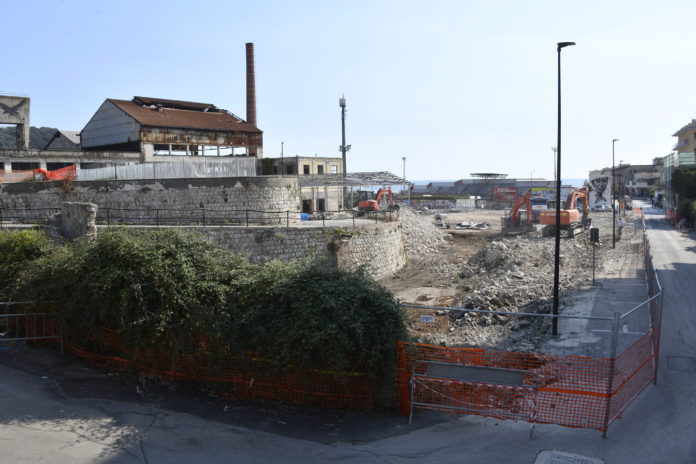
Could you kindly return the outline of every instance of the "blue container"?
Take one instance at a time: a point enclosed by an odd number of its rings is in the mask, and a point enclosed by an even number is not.
[[[300,213],[300,217],[301,221],[308,221],[309,219],[309,214],[307,213]]]

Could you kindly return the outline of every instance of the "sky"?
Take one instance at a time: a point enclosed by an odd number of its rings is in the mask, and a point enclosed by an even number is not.
[[[264,131],[264,157],[280,156],[282,142],[285,156],[340,156],[341,132],[339,97],[347,99],[348,171],[388,171],[402,176],[405,164],[407,179],[459,179],[478,172],[504,173],[517,178],[553,178],[557,123],[557,42],[574,41],[577,45],[562,50],[562,178],[585,178],[589,171],[612,165],[612,139],[616,138],[615,163],[650,164],[655,157],[668,155],[677,140],[671,135],[696,116],[692,90],[696,77],[695,1],[532,1],[309,1],[87,1],[28,0],[2,3],[4,45],[0,92],[31,97],[31,125],[80,131],[106,98],[129,99],[135,95],[212,103],[245,118],[245,42],[255,43],[258,127]]]

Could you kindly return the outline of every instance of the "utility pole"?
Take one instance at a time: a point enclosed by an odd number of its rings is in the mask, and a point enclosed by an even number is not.
[[[346,106],[346,100],[343,95],[339,100],[339,105],[341,109],[341,120],[342,138],[342,142],[339,148],[342,154],[343,172],[342,172],[344,180],[346,178],[347,169],[346,153],[350,150],[351,146],[346,144],[345,124]]]
[[[281,142],[281,176],[283,176],[284,172],[284,142]]]
[[[552,150],[554,154],[553,156],[554,168],[554,180],[556,177],[556,161],[557,147],[551,147]]]
[[[342,161],[343,195],[342,204],[345,204],[345,202],[347,191],[347,187],[345,181],[347,173],[347,168],[346,153],[351,147],[350,145],[346,145],[345,124],[346,104],[346,100],[343,95],[339,100],[339,105],[341,109],[341,119],[342,141],[341,145],[339,148],[342,154]],[[351,201],[352,204],[352,198]]]
[[[556,181],[555,242],[554,276],[553,297],[553,307],[552,312],[557,317],[559,313],[559,285],[560,263],[560,229],[561,223],[560,219],[561,185],[561,50],[566,47],[575,45],[575,42],[561,42],[557,44],[558,62],[558,68],[557,72],[558,78],[557,85],[558,107],[557,128],[556,165],[557,163]],[[552,335],[556,336],[558,332],[558,318],[554,317],[552,321]]]

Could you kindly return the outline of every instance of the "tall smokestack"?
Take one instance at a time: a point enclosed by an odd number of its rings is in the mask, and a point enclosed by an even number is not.
[[[246,104],[247,102],[247,113],[246,111],[247,122],[255,126],[257,125],[256,110],[255,78],[254,59],[254,43],[246,43],[246,69],[247,73],[246,77],[247,95]]]

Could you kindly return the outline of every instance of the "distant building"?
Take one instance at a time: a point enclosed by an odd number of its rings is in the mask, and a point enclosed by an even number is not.
[[[166,161],[175,160],[177,156],[239,156],[262,157],[262,131],[233,114],[212,104],[145,97],[135,97],[131,100],[106,99],[81,132],[81,144],[83,149],[111,151],[135,151],[141,153],[141,162]]]
[[[80,150],[80,134],[76,131],[56,130],[54,135],[47,143],[44,150]]]
[[[676,207],[679,201],[678,195],[673,193],[671,187],[672,174],[675,169],[682,166],[691,166],[696,165],[694,154],[696,146],[696,119],[692,119],[692,121],[681,128],[672,135],[677,138],[677,142],[673,148],[673,152],[662,159],[661,183],[664,189],[664,206],[670,208]]]
[[[325,211],[337,211],[342,209],[344,191],[343,186],[342,157],[296,156],[278,158],[267,158],[262,161],[264,175],[275,175],[298,176],[299,180],[302,211],[307,213]]]

